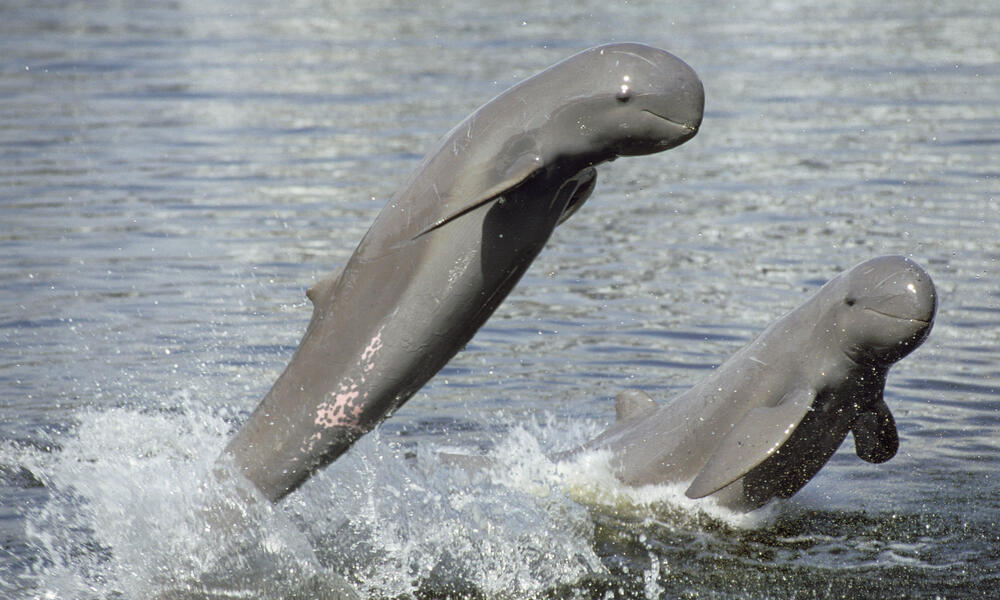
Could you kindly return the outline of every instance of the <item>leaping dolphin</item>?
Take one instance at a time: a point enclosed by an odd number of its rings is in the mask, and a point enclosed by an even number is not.
[[[895,421],[883,398],[888,369],[927,339],[936,310],[936,291],[930,276],[914,262],[902,256],[884,256],[865,261],[828,282],[805,303],[772,324],[697,385],[660,407],[647,394],[636,391],[620,394],[616,401],[617,422],[582,449],[610,449],[613,471],[621,481],[633,485],[691,481],[685,495],[694,499],[712,495],[722,504],[742,511],[761,507],[775,497],[790,498],[819,471],[851,431],[858,457],[877,464],[893,458],[899,446]]]
[[[311,321],[291,361],[261,403],[225,449],[240,470],[269,499],[276,502],[303,483],[309,476],[338,457],[358,438],[398,408],[461,349],[498,306],[538,254],[555,227],[571,215],[590,196],[596,181],[595,166],[620,156],[643,155],[670,149],[694,137],[702,120],[705,90],[695,72],[678,58],[662,50],[633,42],[598,46],[575,55],[510,88],[469,116],[438,143],[383,209],[338,276],[317,282],[307,293],[314,306]]]

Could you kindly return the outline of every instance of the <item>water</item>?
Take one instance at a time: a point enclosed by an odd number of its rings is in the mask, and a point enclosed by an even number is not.
[[[988,598],[1000,587],[1000,396],[997,159],[1000,142],[1000,9],[982,2],[701,3],[520,3],[488,8],[470,2],[416,9],[378,0],[330,3],[293,0],[280,3],[14,2],[0,9],[0,596],[13,598],[322,597],[340,574],[369,597],[738,598],[911,597]],[[586,46],[635,39],[669,49],[689,62],[704,79],[707,98],[704,126],[694,141],[662,155],[621,160],[602,167],[595,197],[559,230],[515,291],[462,353],[384,426],[276,509],[213,496],[211,467],[216,454],[284,367],[309,317],[303,290],[345,260],[388,196],[439,135],[505,87]],[[884,253],[905,253],[924,265],[937,282],[941,308],[928,343],[891,370],[886,395],[900,429],[901,452],[886,465],[863,464],[846,445],[796,498],[745,517],[685,500],[678,488],[622,489],[596,464],[556,468],[544,456],[585,439],[612,419],[611,397],[624,388],[642,388],[661,399],[691,384],[830,276],[862,260]],[[494,477],[441,465],[435,453],[447,449],[493,453],[503,466]],[[242,508],[249,526],[239,531],[206,530],[196,510],[215,501]]]

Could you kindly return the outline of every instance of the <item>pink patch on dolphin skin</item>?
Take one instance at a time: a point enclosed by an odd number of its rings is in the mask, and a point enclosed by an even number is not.
[[[362,353],[361,359],[363,372],[366,374],[370,373],[375,367],[374,358],[377,352],[381,350],[383,343],[381,339],[381,329],[367,346]]]
[[[352,391],[344,393],[334,394],[335,404],[339,405],[343,404],[345,405],[349,403],[360,396],[360,392],[356,389],[353,389]]]
[[[331,393],[330,401],[319,403],[316,409],[315,425],[325,428],[344,427],[360,430],[359,422],[364,410],[364,406],[368,393],[361,394],[360,387],[366,383],[366,378],[362,375],[360,384],[350,379],[340,384],[337,391]],[[361,353],[359,364],[363,373],[367,374],[374,370],[375,366],[374,356],[383,348],[380,329]]]
[[[364,350],[361,357],[362,362],[369,361],[369,363],[376,353],[382,348],[381,331],[375,336]]]
[[[362,395],[355,387],[349,391],[332,394],[333,401],[320,403],[317,407],[316,417],[314,423],[318,426],[326,428],[335,427],[349,427],[356,428],[358,424],[358,419],[361,413],[361,406],[353,402]]]

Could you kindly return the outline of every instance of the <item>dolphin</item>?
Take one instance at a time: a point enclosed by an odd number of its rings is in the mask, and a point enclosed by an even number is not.
[[[695,136],[702,119],[705,92],[697,74],[686,64],[668,52],[638,43],[616,43],[587,49],[517,84],[482,106],[444,136],[388,202],[338,275],[319,281],[306,292],[314,307],[311,321],[293,357],[272,388],[224,450],[242,473],[271,501],[278,501],[348,449],[353,442],[396,410],[460,350],[503,300],[540,251],[556,226],[566,220],[589,197],[596,183],[595,166],[618,157],[656,153],[679,145]]]
[[[611,464],[617,478],[632,486],[690,481],[685,494],[692,499],[713,496],[720,504],[738,510],[754,510],[776,497],[790,498],[822,468],[851,431],[858,457],[875,464],[891,459],[899,448],[895,421],[883,397],[888,368],[920,345],[930,333],[936,309],[936,291],[930,276],[912,260],[901,256],[884,256],[865,261],[829,281],[803,304],[776,321],[696,385],[660,407],[643,391],[623,392],[616,400],[616,422],[592,441],[560,458],[586,450],[611,450]]]

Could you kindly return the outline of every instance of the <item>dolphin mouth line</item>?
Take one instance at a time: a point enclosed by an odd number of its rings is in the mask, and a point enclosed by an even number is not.
[[[908,321],[912,321],[924,324],[929,324],[931,320],[920,319],[912,317],[903,317],[868,307],[865,307],[864,311],[865,310],[887,317],[897,320]]]
[[[642,109],[642,111],[652,115],[660,119],[668,122],[691,132],[698,132],[698,126],[685,123],[677,121],[654,112],[648,109]]]

